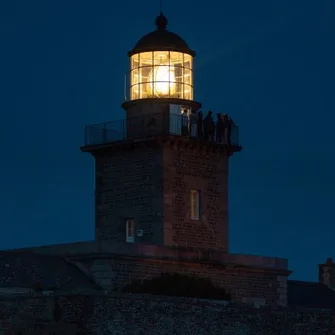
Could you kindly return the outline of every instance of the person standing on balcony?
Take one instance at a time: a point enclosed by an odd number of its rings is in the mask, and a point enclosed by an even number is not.
[[[224,113],[222,116],[223,135],[223,140],[224,144],[227,144],[228,142],[227,130],[228,126],[228,118],[227,114]]]
[[[188,118],[187,111],[188,110],[184,109],[181,116],[182,126],[182,134],[183,136],[187,136],[188,134]]]
[[[227,142],[228,146],[231,146],[231,135],[232,127],[235,125],[233,121],[230,117],[228,117],[227,130]]]
[[[215,134],[215,123],[213,119],[212,112],[213,111],[210,111],[208,112],[209,116],[208,124],[209,128],[209,137],[211,142],[214,142]]]
[[[197,137],[197,131],[198,117],[195,110],[192,110],[190,117],[190,131],[191,137]]]
[[[203,128],[204,134],[204,138],[207,142],[209,139],[209,113],[207,113],[203,121]]]
[[[203,135],[203,116],[202,111],[199,111],[198,114],[197,129],[197,133],[198,139],[202,139]]]
[[[222,141],[222,137],[224,134],[224,130],[222,117],[221,113],[217,113],[216,130],[216,141],[217,143],[221,143]]]
[[[213,141],[214,140],[215,126],[212,116],[212,111],[208,111],[208,112],[204,120],[204,134],[205,140],[209,140]]]

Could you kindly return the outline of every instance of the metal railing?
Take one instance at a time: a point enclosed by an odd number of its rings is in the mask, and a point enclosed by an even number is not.
[[[198,139],[204,141],[214,142],[218,144],[234,146],[239,147],[239,127],[233,123],[230,128],[227,127],[223,128],[217,127],[215,122],[210,128],[203,119],[202,123],[193,123],[188,120],[187,121],[180,115],[165,113],[158,114],[144,114],[137,117],[102,123],[85,127],[85,146],[91,146],[127,140],[133,140],[144,139],[149,137],[165,135],[173,135]],[[211,132],[209,128],[213,129]]]

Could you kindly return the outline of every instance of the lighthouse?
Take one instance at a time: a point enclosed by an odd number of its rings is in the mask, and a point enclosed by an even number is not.
[[[95,161],[95,240],[109,243],[118,242],[212,250],[228,252],[228,182],[229,160],[234,153],[241,150],[238,139],[238,128],[230,118],[222,118],[224,126],[220,128],[221,136],[213,136],[217,128],[215,115],[212,119],[200,114],[201,104],[194,96],[194,63],[196,54],[180,36],[168,30],[168,21],[162,12],[155,20],[156,29],[142,37],[128,53],[129,61],[129,98],[121,104],[125,114],[123,119],[85,127],[85,143],[81,150],[92,154]]]

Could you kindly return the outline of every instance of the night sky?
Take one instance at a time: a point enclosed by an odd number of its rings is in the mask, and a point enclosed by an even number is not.
[[[335,4],[334,0],[194,1],[164,0],[164,13],[169,20],[168,29],[181,35],[197,53],[195,61],[195,99],[203,103],[203,109],[229,113],[240,127],[240,141],[245,149],[230,160],[230,252],[289,258],[292,279],[317,281],[317,264],[335,256],[334,236],[335,164],[334,136],[335,110]],[[149,1],[9,0],[0,3],[0,141],[1,145],[0,184],[0,248],[4,249],[89,240],[94,239],[93,158],[78,149],[84,142],[84,125],[123,118],[124,76],[129,66],[127,53],[141,36],[155,29],[154,21],[159,12],[159,1]]]

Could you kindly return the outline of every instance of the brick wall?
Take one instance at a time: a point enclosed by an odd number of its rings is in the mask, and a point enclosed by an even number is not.
[[[126,231],[125,220],[128,218],[134,218],[136,231],[140,229],[144,232],[142,237],[135,236],[135,242],[139,242],[155,244],[162,244],[162,194],[163,190],[162,171],[162,150],[158,147],[150,147],[150,145],[136,147],[134,151],[131,147],[121,151],[109,151],[103,154],[101,153],[95,155],[96,169],[96,240],[126,241]]]
[[[287,288],[287,277],[289,272],[287,270],[267,269],[257,267],[239,266],[237,265],[231,266],[214,262],[210,262],[173,260],[153,258],[144,258],[125,256],[100,255],[99,257],[86,258],[76,261],[86,268],[95,281],[106,289],[119,290],[132,281],[153,278],[165,272],[175,272],[187,274],[195,274],[203,277],[210,278],[215,285],[225,288],[231,295],[233,300],[240,302],[254,301],[261,305],[264,304],[271,306],[286,306]]]
[[[196,143],[195,141],[185,139],[182,141],[177,141],[170,143],[164,147],[164,245],[175,245],[205,249],[214,249],[224,251],[228,251],[228,158],[223,149],[219,150],[215,146]],[[190,190],[196,190],[200,191],[200,221],[191,220],[190,209]]]
[[[221,302],[180,298],[122,294],[104,295],[89,293],[81,295],[71,295],[62,293],[52,298],[62,309],[62,319],[57,323],[51,318],[42,322],[26,317],[26,328],[19,324],[18,318],[14,319],[11,313],[17,312],[22,315],[21,310],[32,304],[32,298],[0,298],[0,305],[5,311],[1,315],[2,330],[10,328],[20,330],[22,335],[33,334],[27,327],[28,323],[31,329],[35,323],[37,329],[34,334],[47,334],[51,329],[56,334],[76,334],[167,334],[223,334],[278,335],[282,334],[301,335],[315,335],[334,334],[335,324],[335,313],[330,311],[306,310],[293,310],[262,308],[258,309]],[[46,301],[36,296],[34,304],[43,306]],[[3,308],[8,304],[16,307],[11,309]],[[19,334],[13,332],[9,334]]]
[[[330,288],[334,290],[335,290],[335,264],[331,258],[328,258],[325,264],[319,264],[319,282],[324,284],[328,286]]]
[[[95,281],[105,289],[119,289],[133,280],[151,278],[159,275],[163,272],[176,272],[192,274],[210,278],[216,284],[229,290],[234,300],[238,301],[253,300],[260,304],[285,306],[287,298],[287,278],[291,273],[288,269],[288,263],[287,259],[260,256],[237,254],[194,248],[179,248],[155,245],[147,245],[139,243],[119,243],[114,241],[107,240],[98,242],[73,244],[73,249],[70,244],[38,248],[24,249],[26,252],[54,254],[64,257],[86,275]]]
[[[112,150],[95,153],[96,167],[96,240],[102,240],[125,241],[125,218],[134,218],[136,229],[143,230],[143,237],[136,237],[134,242],[174,246],[175,245],[205,249],[213,249],[223,251],[228,251],[228,157],[223,148],[186,139],[179,139],[172,136],[166,141],[153,140],[144,142],[133,147],[121,146],[123,150]],[[190,219],[190,190],[200,190],[200,220],[194,221]]]

